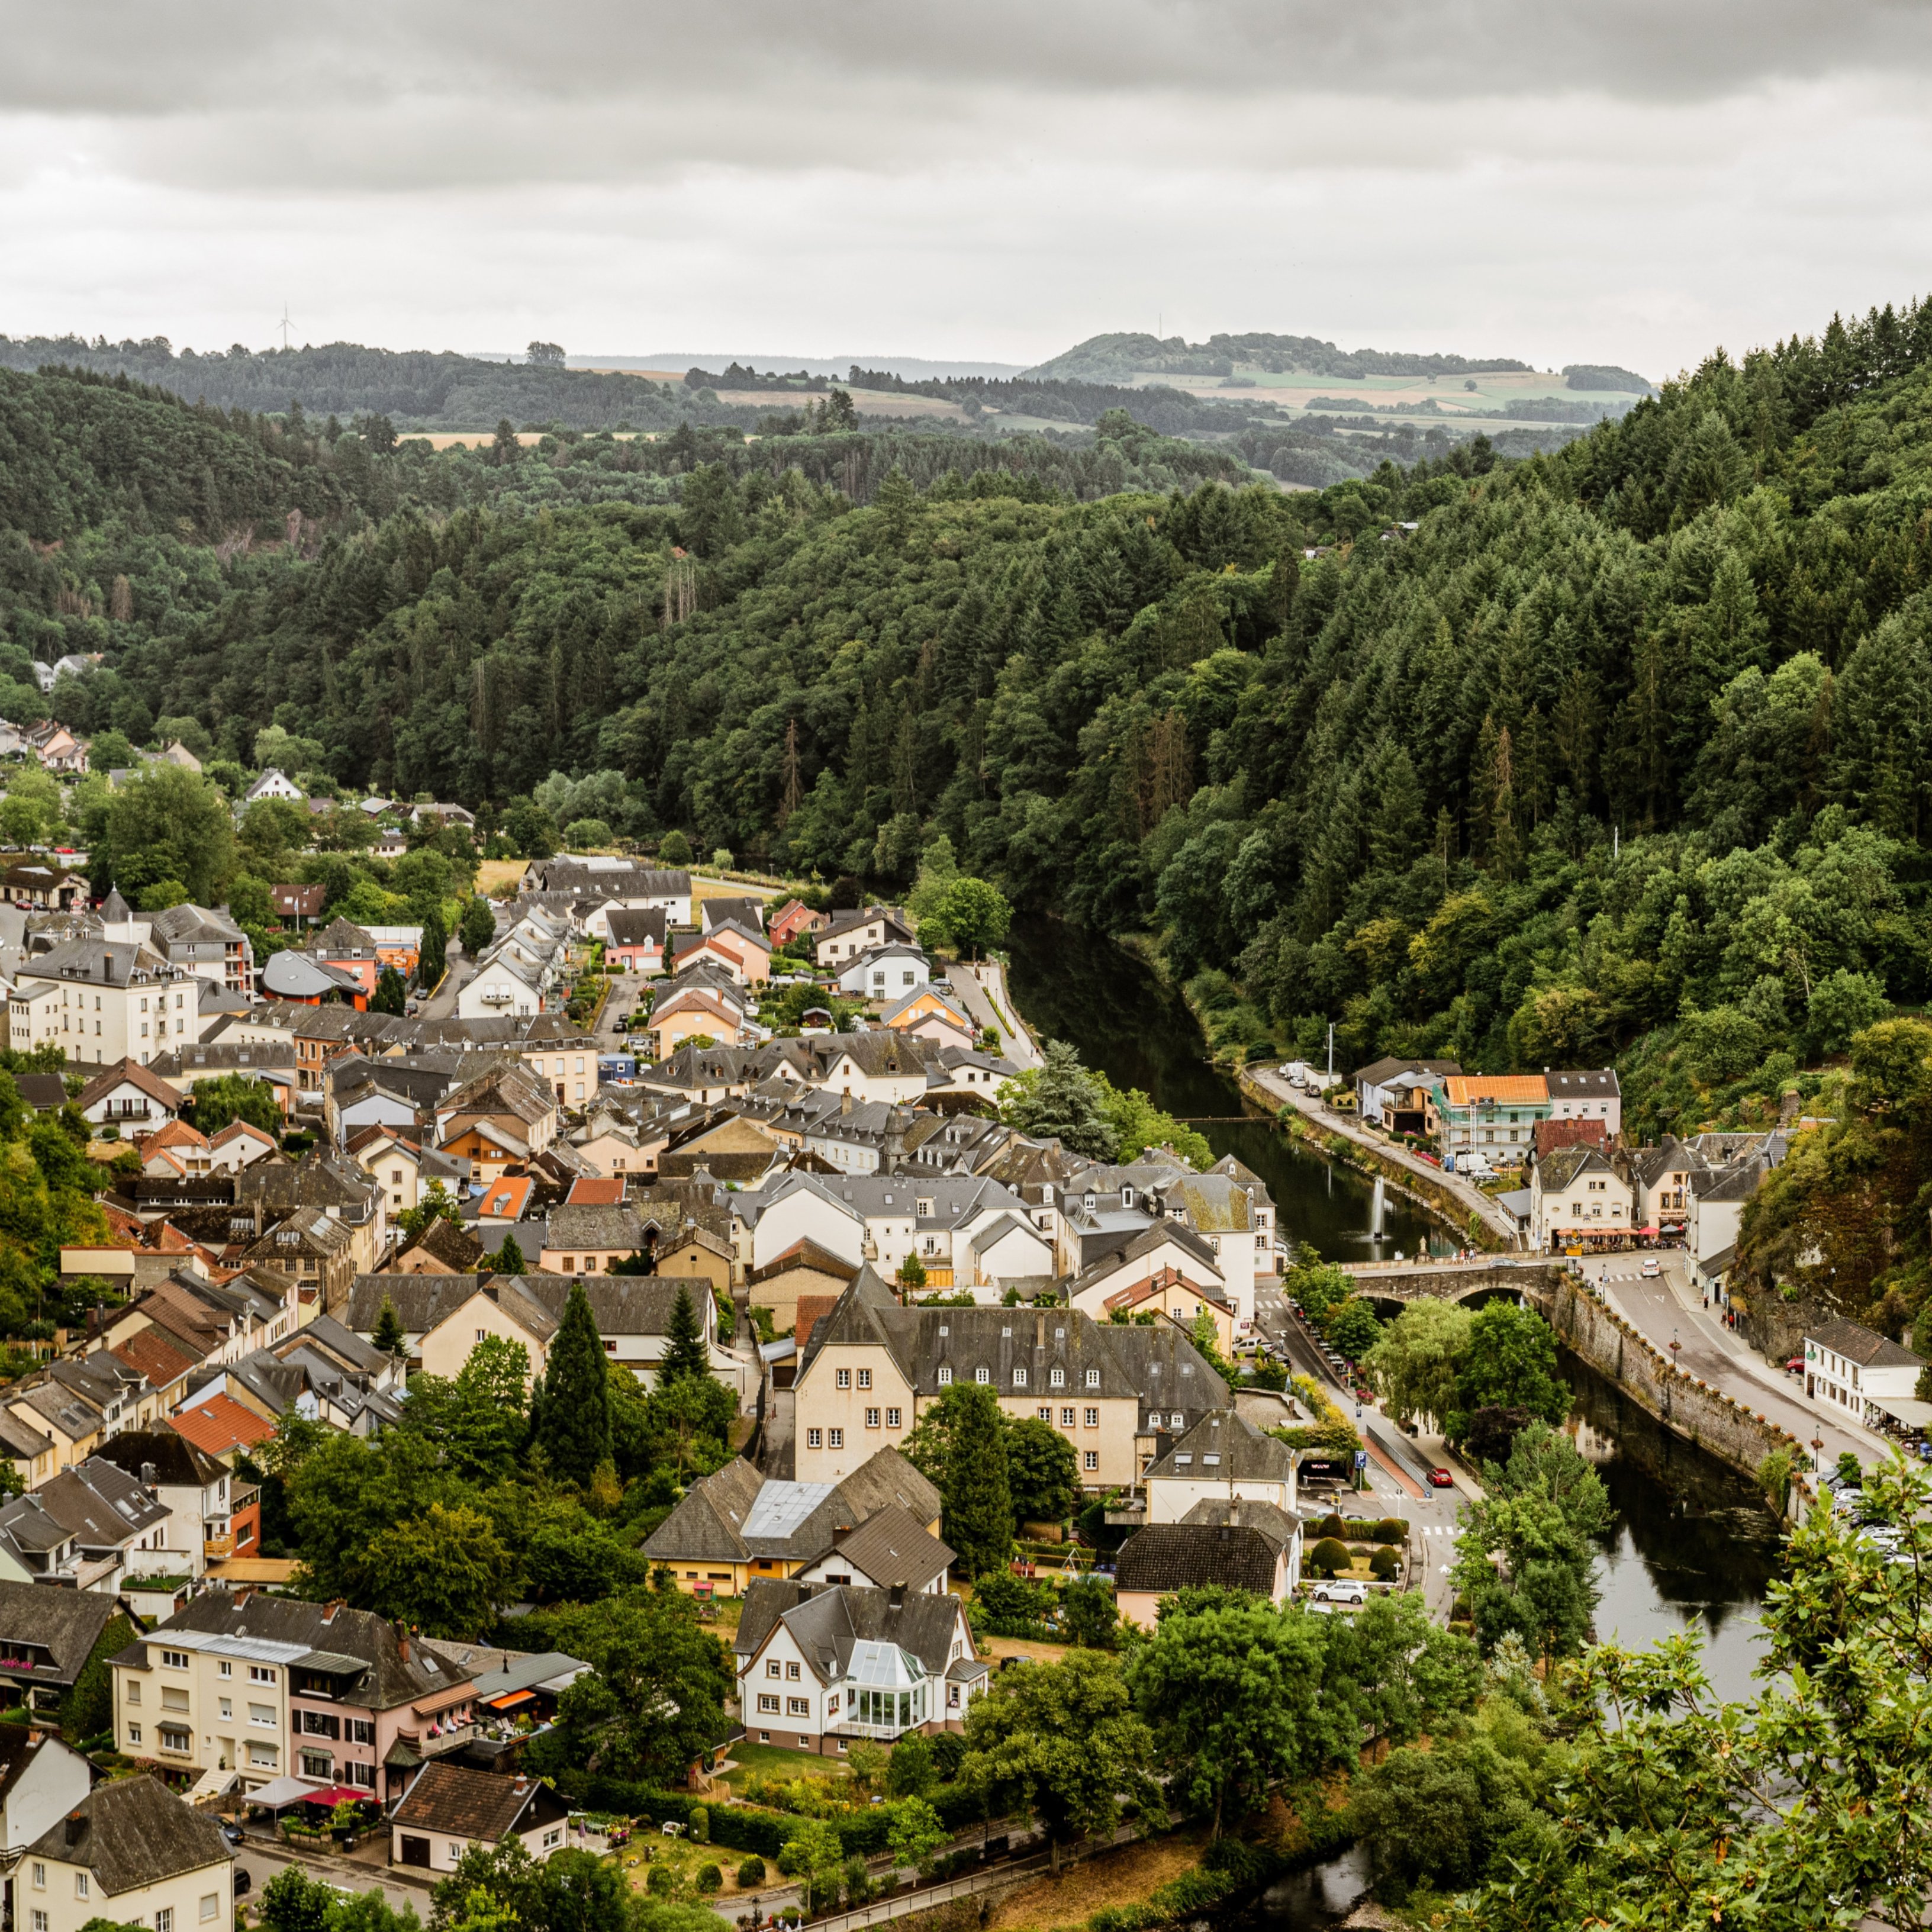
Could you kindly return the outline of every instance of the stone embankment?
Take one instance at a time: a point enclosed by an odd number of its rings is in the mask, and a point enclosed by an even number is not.
[[[1664,1352],[1560,1267],[1552,1266],[1534,1286],[1526,1281],[1524,1291],[1537,1303],[1564,1345],[1674,1432],[1754,1480],[1766,1456],[1779,1450],[1789,1455],[1794,1476],[1790,1511],[1796,1515],[1810,1453],[1795,1436],[1743,1402],[1677,1368]]]

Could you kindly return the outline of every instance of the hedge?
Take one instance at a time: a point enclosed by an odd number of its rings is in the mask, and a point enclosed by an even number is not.
[[[789,1814],[734,1804],[710,1804],[688,1794],[662,1790],[622,1780],[566,1772],[558,1780],[559,1789],[581,1808],[662,1822],[672,1820],[688,1824],[694,1810],[708,1810],[711,1844],[774,1860],[803,1820]],[[889,1803],[829,1820],[846,1856],[876,1856],[887,1850],[894,1807]],[[942,1790],[932,1802],[944,1823],[955,1829],[968,1820],[954,1816],[964,1808],[956,1790]]]

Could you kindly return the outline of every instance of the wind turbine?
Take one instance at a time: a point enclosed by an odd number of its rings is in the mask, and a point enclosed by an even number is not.
[[[286,302],[285,299],[284,315],[278,326],[284,336],[284,348],[286,352],[289,346],[289,332],[292,325],[288,314]]]

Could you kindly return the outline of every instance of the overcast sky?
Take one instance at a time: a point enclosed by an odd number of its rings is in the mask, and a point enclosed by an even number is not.
[[[1932,13],[1918,3],[1397,0],[1352,9],[1305,0],[860,0],[819,5],[651,0],[398,0],[268,8],[254,0],[0,2],[0,332],[167,335],[179,346],[268,346],[286,300],[298,340],[506,350],[541,335],[579,353],[745,349],[1034,361],[1106,329],[1280,330],[1364,346],[1620,362],[1660,376],[1721,343],[1736,350],[1932,284]]]

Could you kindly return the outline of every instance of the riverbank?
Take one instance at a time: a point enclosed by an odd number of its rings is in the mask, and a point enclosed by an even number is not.
[[[1514,1249],[1519,1245],[1514,1228],[1498,1204],[1467,1182],[1372,1138],[1358,1124],[1326,1108],[1314,1097],[1293,1088],[1285,1079],[1253,1067],[1243,1067],[1236,1077],[1242,1093],[1289,1135],[1305,1139],[1328,1156],[1396,1188],[1437,1218],[1456,1241],[1494,1252]]]

